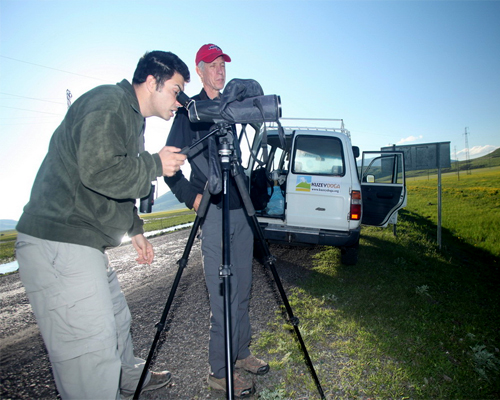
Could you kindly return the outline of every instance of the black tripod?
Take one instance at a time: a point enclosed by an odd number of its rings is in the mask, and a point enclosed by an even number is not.
[[[300,321],[294,315],[279,277],[275,265],[275,257],[271,255],[256,216],[255,211],[246,187],[238,155],[235,149],[239,149],[238,141],[232,127],[226,123],[218,123],[216,128],[201,140],[191,146],[192,149],[202,141],[215,134],[219,136],[218,150],[222,175],[222,214],[223,218],[222,243],[222,263],[219,274],[223,282],[224,322],[226,370],[226,382],[227,398],[232,400],[234,398],[232,350],[230,288],[231,265],[230,254],[230,224],[229,201],[229,185],[230,173],[234,178],[239,192],[243,201],[246,213],[250,220],[254,234],[264,256],[264,263],[271,271],[281,296],[291,323],[297,336],[306,361],[316,385],[321,398],[325,399],[324,393],[298,327]],[[157,330],[153,342],[134,396],[134,400],[138,399],[158,341],[162,332],[179,283],[199,227],[207,211],[211,196],[207,185],[185,248],[182,256],[178,263],[179,267],[160,321],[156,326]],[[189,148],[182,152],[186,154]]]

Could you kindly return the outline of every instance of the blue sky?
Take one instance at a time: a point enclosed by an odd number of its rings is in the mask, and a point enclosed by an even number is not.
[[[354,144],[365,150],[375,150],[390,144],[411,144],[451,141],[451,158],[464,159],[466,126],[471,159],[500,147],[500,1],[253,1],[138,1],[84,0],[46,1],[0,0],[0,179],[3,193],[0,197],[0,219],[18,219],[28,199],[34,177],[45,154],[51,135],[64,116],[66,109],[66,90],[70,90],[74,100],[93,87],[131,78],[139,57],[147,50],[165,50],[174,52],[189,65],[192,78],[185,91],[192,96],[202,88],[193,66],[195,53],[203,43],[217,43],[233,60],[227,67],[228,78],[252,78],[260,83],[266,94],[281,95],[284,118],[342,118]],[[148,150],[155,152],[164,144],[170,123],[149,119],[146,138]],[[160,182],[162,193],[167,187]]]

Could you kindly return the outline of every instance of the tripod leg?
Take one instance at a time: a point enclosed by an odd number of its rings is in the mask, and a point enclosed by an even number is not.
[[[229,196],[228,186],[229,178],[229,163],[222,158],[223,175],[224,185],[222,208],[223,214],[222,245],[222,264],[220,270],[220,276],[223,282],[224,322],[225,349],[226,365],[226,387],[227,399],[233,400],[234,396],[234,383],[233,376],[234,368],[233,364],[232,343],[231,314],[231,287],[230,283],[231,269],[230,245],[231,237],[230,227]]]
[[[136,400],[139,398],[145,379],[159,339],[162,331],[163,331],[168,314],[181,278],[183,271],[187,264],[188,258],[200,224],[204,216],[209,203],[210,197],[207,190],[205,190],[199,209],[182,256],[178,263],[179,267],[172,286],[170,293],[161,318],[159,322],[156,325],[157,330],[141,376],[138,383],[133,399]]]
[[[234,177],[246,211],[247,215],[251,221],[253,231],[255,236],[263,251],[265,263],[270,269],[279,291],[291,322],[302,349],[306,361],[321,398],[325,399],[324,393],[305,345],[298,327],[299,321],[294,315],[274,264],[274,258],[271,254],[255,214],[255,210],[252,203],[241,172],[241,166],[235,160],[232,165],[232,173]]]
[[[271,254],[264,237],[256,216],[254,214],[251,218],[254,229],[254,233],[257,237],[259,243],[263,250],[265,265],[270,268],[284,304],[290,321],[293,326],[308,366],[321,398],[325,399],[324,393],[314,368],[314,366],[310,358],[306,347],[301,335],[299,328],[298,329],[299,322],[298,318],[294,316],[293,312],[288,300],[275,266],[274,263],[274,258]]]

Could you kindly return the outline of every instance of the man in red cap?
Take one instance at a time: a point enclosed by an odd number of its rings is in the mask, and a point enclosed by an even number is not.
[[[230,284],[232,351],[233,360],[236,371],[233,377],[235,397],[248,397],[254,392],[253,382],[237,371],[242,369],[258,375],[263,375],[269,371],[269,365],[251,354],[249,348],[251,337],[251,330],[248,311],[252,280],[253,233],[245,212],[235,181],[232,177],[229,181],[231,244],[231,271]],[[209,359],[210,369],[207,383],[213,388],[226,391],[226,371],[224,329],[224,308],[219,269],[222,264],[222,194],[212,195],[202,226],[201,245],[206,283],[210,295],[211,319],[209,349]],[[212,100],[220,97],[220,92],[225,85],[226,75],[225,64],[232,59],[214,44],[204,44],[195,55],[196,69],[204,88],[193,100]],[[165,181],[180,202],[184,202],[188,208],[198,209],[208,177],[208,143],[204,142],[204,149],[188,159],[191,166],[191,175],[188,182],[181,170],[172,177],[166,177]],[[207,135],[213,125],[212,122],[190,123],[187,110],[179,108],[167,140],[167,145],[182,148]]]
[[[207,44],[202,46],[197,53],[195,61],[196,65],[196,70],[202,82],[205,91],[208,97],[212,99],[219,97],[220,93],[224,86],[226,77],[225,70],[225,62],[231,62],[231,58],[226,54],[224,54],[220,48],[213,44]]]

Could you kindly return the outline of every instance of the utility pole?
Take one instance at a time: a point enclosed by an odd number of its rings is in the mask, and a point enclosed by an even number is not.
[[[465,149],[466,167],[466,172],[469,176],[471,174],[470,165],[470,158],[469,151],[468,136],[469,134],[468,129],[469,128],[465,127],[465,134],[464,132],[465,138]]]
[[[71,92],[68,88],[66,91],[67,105],[68,109],[70,108],[71,104],[72,93]]]
[[[456,145],[454,148],[454,156],[456,165],[457,173],[458,180],[460,180],[459,169],[460,169],[459,162],[457,156],[456,149]]]

